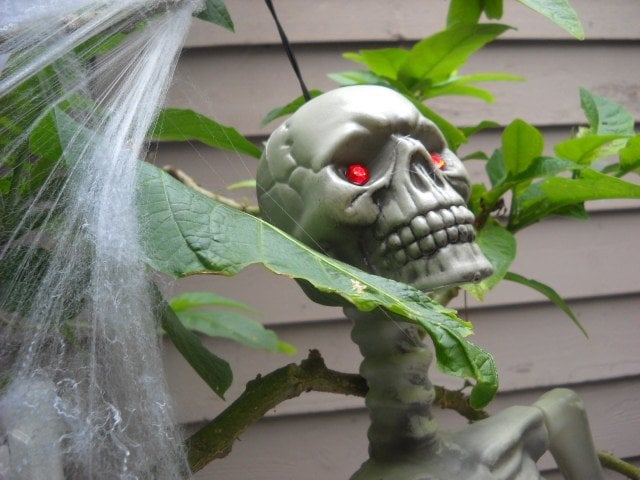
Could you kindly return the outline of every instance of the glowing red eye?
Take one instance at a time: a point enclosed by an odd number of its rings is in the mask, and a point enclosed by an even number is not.
[[[346,178],[352,183],[358,185],[363,185],[367,183],[370,177],[369,170],[364,166],[360,164],[352,164],[347,168],[346,173]]]
[[[439,169],[440,170],[444,169],[446,165],[446,163],[442,158],[441,156],[435,153],[430,153],[430,155],[434,163],[435,167]]]

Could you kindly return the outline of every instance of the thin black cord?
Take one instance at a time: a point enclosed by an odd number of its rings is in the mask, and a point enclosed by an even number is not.
[[[304,97],[307,102],[312,99],[302,77],[299,67],[285,32],[278,19],[275,9],[271,0],[264,0],[276,24],[283,46],[298,80]]]

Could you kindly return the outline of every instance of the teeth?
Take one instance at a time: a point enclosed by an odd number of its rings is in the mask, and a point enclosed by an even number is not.
[[[444,223],[442,217],[435,212],[431,211],[427,213],[426,219],[431,231],[435,232],[442,229],[444,227]]]
[[[410,244],[406,249],[407,254],[413,259],[417,259],[423,256],[423,253],[420,248],[418,244],[418,242],[413,242],[415,243]]]
[[[427,254],[431,253],[437,249],[437,248],[434,237],[431,235],[429,235],[420,240],[419,245],[422,251],[426,254]]]
[[[402,242],[403,245],[407,245],[415,241],[415,237],[410,227],[404,227],[400,232],[400,238]]]
[[[461,225],[460,227],[459,234],[459,240],[462,242],[470,241],[474,239],[472,238],[471,237],[471,233],[474,231],[469,228],[469,227],[465,225]]]
[[[412,230],[416,237],[420,238],[421,237],[428,235],[431,231],[426,219],[424,216],[417,216],[412,220],[410,225]]]
[[[448,243],[448,238],[447,233],[445,230],[441,230],[434,233],[433,236],[437,245],[440,247],[445,247]]]
[[[394,254],[394,258],[398,264],[402,264],[406,263],[407,259],[407,256],[403,249],[399,250]]]
[[[458,242],[459,232],[459,227],[455,226],[447,228],[446,232],[448,237],[449,243],[456,243]],[[460,227],[463,228],[465,227]]]
[[[475,233],[473,227],[474,216],[466,207],[453,205],[447,209],[427,212],[426,216],[420,215],[415,217],[408,226],[404,226],[381,241],[376,256],[387,257],[386,263],[390,262],[402,266],[413,260],[434,254],[437,250],[450,244],[472,242],[475,238]]]
[[[456,222],[454,215],[451,211],[444,209],[439,212],[441,216],[445,227],[449,227],[453,226]]]
[[[399,235],[395,233],[393,233],[388,237],[387,242],[388,246],[394,250],[402,246],[402,242]]]

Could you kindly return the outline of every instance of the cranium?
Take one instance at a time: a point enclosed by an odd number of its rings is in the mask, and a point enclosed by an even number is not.
[[[402,95],[390,89],[377,86],[354,86],[331,91],[308,102],[274,132],[269,140],[257,174],[259,204],[264,215],[269,221],[307,244],[341,260],[377,274],[407,283],[426,291],[443,286],[481,280],[491,273],[491,267],[474,242],[473,215],[466,206],[470,193],[469,177],[460,159],[449,149],[439,129]]]

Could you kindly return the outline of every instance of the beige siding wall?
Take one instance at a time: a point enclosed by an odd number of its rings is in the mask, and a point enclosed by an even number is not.
[[[568,299],[591,336],[586,340],[563,314],[534,292],[508,283],[495,290],[482,305],[469,299],[466,316],[476,324],[476,342],[494,353],[500,371],[502,392],[491,408],[493,412],[512,404],[527,404],[552,386],[569,385],[582,395],[590,413],[597,446],[634,461],[640,460],[640,303],[638,239],[640,235],[640,203],[624,201],[589,205],[592,217],[588,223],[556,218],[524,231],[519,240],[519,256],[512,271],[549,283]],[[486,118],[505,123],[518,116],[540,127],[548,140],[547,150],[585,120],[579,107],[578,86],[583,86],[622,102],[640,119],[640,4],[635,0],[573,0],[585,24],[588,40],[579,44],[549,23],[509,0],[504,21],[519,27],[475,57],[464,71],[504,71],[527,76],[527,84],[493,84],[498,101],[490,106],[474,100],[454,99],[434,102],[434,108],[458,124],[471,124]],[[266,112],[300,94],[263,2],[256,0],[226,0],[238,27],[235,35],[203,23],[195,24],[179,66],[168,103],[198,110],[261,141],[274,125],[261,129],[259,122]],[[229,480],[268,479],[346,479],[366,457],[366,413],[361,399],[323,394],[309,394],[281,405],[243,435],[228,458],[213,463],[197,478]],[[436,30],[445,20],[446,0],[315,1],[281,0],[276,3],[309,87],[324,89],[335,87],[325,74],[357,67],[341,58],[341,52],[382,45],[405,45]],[[236,378],[228,398],[235,398],[249,379],[304,356],[309,348],[319,348],[331,368],[356,372],[360,356],[349,338],[349,325],[340,310],[311,304],[290,280],[275,277],[259,268],[251,268],[234,278],[193,277],[168,286],[177,291],[210,290],[246,301],[260,310],[259,319],[300,348],[300,355],[293,359],[247,349],[224,341],[206,340],[209,346],[232,364]],[[157,164],[171,163],[191,173],[202,185],[220,192],[231,182],[253,177],[257,162],[233,153],[217,151],[195,144],[164,144],[157,153]],[[188,425],[207,420],[224,408],[169,345],[166,354],[169,381],[177,400],[180,421]],[[499,141],[499,133],[487,131],[461,151],[492,150]],[[442,424],[449,426],[462,424],[454,414],[442,411]],[[434,381],[453,387],[460,383],[434,372]],[[468,165],[476,179],[483,179],[483,164]],[[541,460],[543,469],[554,469],[550,458]],[[233,192],[238,199],[249,193]],[[560,478],[549,470],[548,479]],[[463,308],[462,298],[454,306]]]

